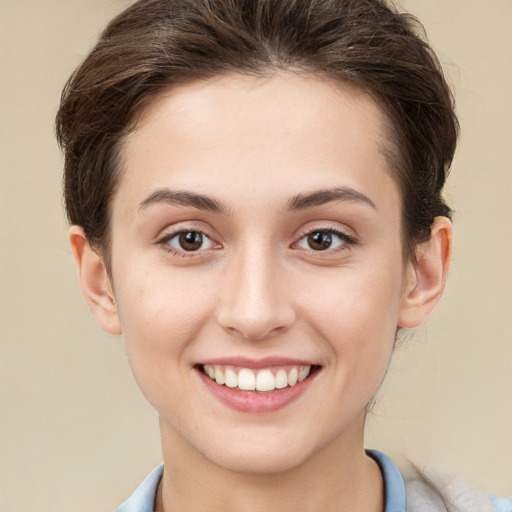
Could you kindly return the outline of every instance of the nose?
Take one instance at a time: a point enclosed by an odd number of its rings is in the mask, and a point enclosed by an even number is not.
[[[288,329],[295,322],[296,314],[293,302],[289,298],[289,288],[286,282],[286,278],[278,264],[276,256],[270,251],[267,255],[260,246],[259,250],[247,250],[232,260],[229,265],[221,289],[219,306],[217,312],[217,320],[220,325],[231,334],[247,340],[262,340],[276,335]]]

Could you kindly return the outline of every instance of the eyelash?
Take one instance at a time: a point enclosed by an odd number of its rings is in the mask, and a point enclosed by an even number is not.
[[[183,235],[187,235],[192,234],[201,236],[201,246],[206,241],[210,242],[212,246],[206,249],[219,248],[213,246],[221,246],[213,241],[207,234],[200,230],[196,229],[179,229],[181,230],[165,235],[157,241],[157,244],[162,246],[166,251],[174,255],[185,257],[193,257],[198,255],[198,253],[203,252],[200,249],[196,250],[187,250],[183,248],[179,249],[171,245],[171,241]]]
[[[171,233],[165,235],[156,242],[168,252],[174,255],[185,257],[197,257],[200,253],[210,249],[219,249],[221,246],[212,240],[205,232],[195,229],[181,229],[181,230]],[[305,240],[308,244],[308,237],[315,235],[321,235],[323,241],[327,236],[332,240],[333,236],[339,239],[339,245],[333,249],[329,247],[316,250],[310,247],[302,249],[310,251],[316,255],[320,256],[324,253],[329,254],[345,250],[356,245],[357,241],[355,238],[339,230],[331,228],[321,228],[319,229],[311,229],[302,233],[298,241],[291,245],[292,248],[298,247],[301,242]],[[212,245],[203,250],[200,246],[197,250],[187,250],[182,247],[178,248],[171,245],[171,241],[183,235],[189,235],[194,234],[197,241],[197,236],[201,237],[201,247],[207,240]]]
[[[353,237],[342,231],[332,228],[321,228],[317,229],[310,229],[303,233],[299,239],[294,245],[297,246],[304,240],[308,243],[308,238],[313,235],[321,235],[322,239],[325,237],[331,237],[331,241],[333,237],[339,238],[339,245],[332,249],[329,247],[322,249],[315,250],[311,248],[305,250],[311,250],[316,255],[320,256],[324,253],[330,254],[345,250],[356,245],[357,245],[357,240]]]

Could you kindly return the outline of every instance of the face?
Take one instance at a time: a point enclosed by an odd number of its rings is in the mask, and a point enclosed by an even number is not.
[[[366,405],[376,391],[387,369],[403,302],[408,264],[403,260],[400,224],[401,198],[383,156],[384,132],[383,113],[367,95],[353,88],[282,71],[264,79],[233,75],[172,89],[153,103],[123,147],[122,177],[112,205],[112,285],[130,364],[141,390],[160,415],[163,434],[222,467],[244,472],[272,472],[296,467],[329,447],[361,440]]]

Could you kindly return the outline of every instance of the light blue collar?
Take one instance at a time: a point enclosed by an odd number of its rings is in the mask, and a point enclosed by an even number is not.
[[[367,454],[376,461],[380,468],[382,473],[385,485],[385,512],[406,512],[406,502],[405,487],[403,479],[398,469],[391,459],[382,453],[375,450],[367,450]],[[157,489],[163,473],[163,463],[152,471],[144,480],[128,500],[127,500],[118,508],[116,512],[154,512],[154,506]]]

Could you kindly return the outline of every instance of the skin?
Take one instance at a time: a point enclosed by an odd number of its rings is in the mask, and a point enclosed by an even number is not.
[[[404,258],[401,234],[401,199],[382,150],[386,142],[384,114],[369,96],[354,88],[290,72],[279,72],[260,78],[230,75],[169,90],[155,101],[126,140],[122,154],[122,177],[112,205],[112,274],[108,275],[101,257],[91,249],[79,226],[71,227],[70,240],[84,293],[101,327],[108,332],[123,335],[131,368],[140,388],[159,414],[165,470],[156,505],[158,511],[292,511],[383,511],[383,484],[377,465],[363,453],[365,407],[378,388],[389,364],[397,328],[421,325],[442,294],[451,252],[451,225],[446,218],[435,219],[430,240],[418,246],[415,261]],[[255,360],[269,356],[301,358],[321,367],[305,394],[278,411],[261,414],[235,411],[216,399],[205,387],[195,366],[203,360],[241,355]],[[176,233],[184,230],[207,234],[198,250],[181,250]],[[330,246],[323,251],[311,246],[308,233],[335,229]],[[335,189],[337,198],[316,194],[316,201],[300,201],[314,193]],[[207,202],[190,201],[191,193],[207,197]]]

